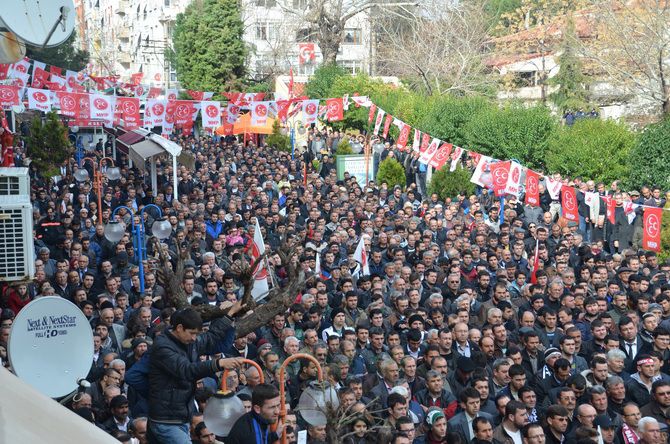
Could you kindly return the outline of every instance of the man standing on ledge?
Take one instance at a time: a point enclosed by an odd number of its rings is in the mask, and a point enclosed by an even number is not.
[[[279,419],[279,415],[281,407],[280,396],[278,389],[274,386],[270,384],[260,384],[254,388],[252,395],[252,410],[239,418],[235,423],[226,440],[226,444],[244,444],[248,443],[259,444],[271,444],[280,439],[283,429],[283,425]],[[277,424],[276,430],[272,432],[271,428],[272,424]]]
[[[219,370],[239,368],[242,364],[242,358],[224,358],[200,362],[199,356],[216,353],[217,349],[223,348],[220,343],[228,339],[232,345],[234,331],[233,320],[227,316],[212,321],[208,332],[198,335],[202,328],[203,321],[199,313],[191,307],[178,311],[171,316],[171,329],[157,337],[152,348],[149,365],[149,415],[148,438],[150,444],[190,444],[189,423],[195,411],[194,394],[197,380],[207,377],[214,377]],[[237,303],[230,308],[229,316],[233,316],[240,311],[241,304]]]

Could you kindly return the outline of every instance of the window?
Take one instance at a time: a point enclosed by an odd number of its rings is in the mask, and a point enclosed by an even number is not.
[[[359,28],[348,28],[350,29],[345,29],[344,33],[343,44],[354,45],[362,45],[362,30]]]
[[[307,0],[293,0],[293,9],[299,10],[303,10],[306,9],[307,5]]]
[[[513,82],[514,86],[518,88],[523,87],[530,87],[535,85],[535,73],[532,71],[521,71],[514,74]]]
[[[362,62],[360,61],[348,60],[344,60],[342,61],[338,60],[337,63],[339,66],[345,69],[352,74],[356,74],[357,73],[363,71],[364,67]]]
[[[259,7],[270,8],[276,7],[276,0],[255,0],[255,4]]]
[[[280,28],[278,23],[270,23],[266,22],[256,24],[256,40],[271,41],[275,41],[279,39],[280,35]]]
[[[165,6],[169,7],[171,2],[170,0],[164,0],[164,6]]]

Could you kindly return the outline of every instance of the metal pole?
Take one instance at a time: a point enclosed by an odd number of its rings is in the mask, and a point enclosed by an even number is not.
[[[144,260],[143,242],[140,225],[143,229],[144,223],[141,214],[140,216],[140,223],[135,226],[135,234],[137,242],[138,257],[140,286],[140,291],[142,295],[145,291],[144,280]]]
[[[291,156],[293,161],[295,158],[295,129],[292,127],[291,126],[290,137],[292,151]]]

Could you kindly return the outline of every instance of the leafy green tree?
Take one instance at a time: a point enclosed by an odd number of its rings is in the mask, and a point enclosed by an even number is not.
[[[337,145],[336,152],[336,156],[341,155],[349,155],[354,154],[352,148],[348,139],[344,137]]]
[[[318,68],[305,86],[305,92],[310,98],[317,99],[328,98],[332,86],[338,78],[351,76],[345,69],[335,64],[323,64]]]
[[[469,170],[459,166],[454,172],[450,172],[448,164],[441,169],[433,173],[430,181],[428,184],[428,190],[429,194],[437,194],[440,199],[453,198],[460,194],[468,196],[474,193],[475,188],[474,184],[469,181],[473,173]]]
[[[26,46],[26,56],[32,59],[65,69],[75,71],[79,71],[85,68],[89,60],[89,53],[76,47],[75,48],[76,32],[73,32],[71,36],[62,44],[56,47],[46,48],[42,48],[29,45]]]
[[[544,163],[547,141],[557,126],[555,120],[546,107],[540,106],[526,108],[520,105],[512,105],[502,109],[492,107],[475,115],[465,126],[463,130],[467,148],[500,159],[516,159],[530,167],[541,167]]]
[[[590,179],[607,183],[628,176],[629,172],[628,159],[631,151],[635,144],[636,137],[625,125],[610,120],[588,119],[580,119],[571,127],[562,127],[554,132],[549,138],[547,145],[546,166],[549,171],[556,172],[573,177],[578,175]]]
[[[244,26],[240,13],[239,3],[235,0],[199,0],[191,3],[182,14],[177,16],[173,37],[174,52],[171,56],[181,83],[185,88],[218,92],[224,90],[235,90],[241,87],[246,74],[245,64],[247,49],[243,40]]]
[[[54,112],[48,112],[44,124],[40,117],[36,117],[31,123],[29,134],[26,139],[27,150],[27,154],[31,161],[37,165],[40,172],[49,175],[57,174],[53,171],[67,158],[72,155],[72,147],[68,135],[67,129],[62,123],[58,115]]]
[[[581,60],[577,53],[578,38],[575,29],[574,19],[570,16],[567,21],[560,47],[561,54],[558,58],[559,71],[554,77],[549,80],[549,85],[557,85],[559,88],[548,96],[558,108],[564,112],[570,109],[576,110],[588,106],[587,92],[585,86],[587,79],[583,73]]]
[[[324,97],[342,97],[346,94],[351,97],[355,94],[362,96],[375,97],[383,91],[387,91],[390,87],[379,80],[372,79],[364,73],[360,73],[354,76],[350,75],[345,75],[337,77],[332,84]],[[369,109],[364,107],[355,107],[350,98],[350,105],[348,110],[344,114],[344,118],[342,121],[329,124],[338,129],[357,129],[363,131],[368,127],[367,119]]]
[[[266,142],[268,146],[273,147],[281,151],[287,152],[291,152],[291,143],[289,137],[281,133],[281,128],[279,123],[279,119],[275,119],[273,126],[272,133],[267,137]]]
[[[480,113],[486,110],[493,109],[494,105],[489,101],[480,97],[467,97],[457,98],[449,96],[446,96],[436,99],[433,105],[426,115],[423,122],[425,131],[433,136],[457,145],[462,146],[468,142],[464,131],[467,123]]]
[[[664,189],[670,189],[670,175],[668,175],[668,166],[670,163],[670,118],[663,121],[647,126],[638,138],[638,142],[632,150],[629,158],[630,174],[628,182],[628,186],[638,188],[644,185],[657,185]]]
[[[376,178],[376,182],[382,184],[380,183],[386,182],[389,189],[393,189],[397,185],[404,187],[406,183],[405,172],[404,168],[395,158],[388,157],[380,163]]]

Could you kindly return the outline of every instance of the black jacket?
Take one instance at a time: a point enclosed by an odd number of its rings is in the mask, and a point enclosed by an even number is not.
[[[208,332],[199,335],[195,342],[188,345],[184,344],[174,337],[171,330],[157,337],[154,342],[151,353],[149,367],[149,418],[156,422],[162,422],[183,424],[189,422],[192,415],[195,411],[194,394],[197,380],[207,377],[212,377],[219,370],[216,360],[206,361],[199,361],[199,355],[214,353],[219,342],[224,339],[226,332],[232,328],[232,320],[224,317],[212,321]]]
[[[245,414],[236,421],[228,436],[225,440],[226,444],[272,444],[280,438],[277,434],[269,429],[269,424],[262,418],[254,412],[252,411]],[[259,442],[254,427],[253,422],[254,418],[258,422],[260,431],[262,436],[261,441],[265,442]],[[263,439],[267,432],[267,440]]]

